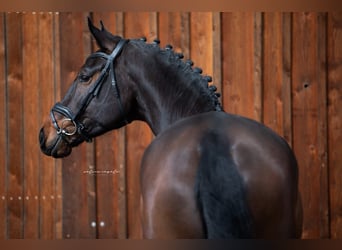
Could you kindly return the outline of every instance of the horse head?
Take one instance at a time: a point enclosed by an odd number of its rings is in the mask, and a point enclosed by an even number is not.
[[[88,23],[90,32],[95,39],[100,49],[88,57],[71,85],[62,101],[55,104],[51,110],[50,116],[45,122],[40,131],[39,138],[41,148],[44,153],[50,156],[57,157],[64,157],[70,154],[73,148],[84,141],[91,141],[91,139],[110,130],[122,127],[130,121],[128,110],[133,102],[128,101],[132,98],[132,92],[129,86],[129,80],[127,75],[121,73],[126,64],[120,55],[123,54],[128,41],[117,36],[113,35],[106,30],[101,21],[101,29],[94,26],[89,18]]]

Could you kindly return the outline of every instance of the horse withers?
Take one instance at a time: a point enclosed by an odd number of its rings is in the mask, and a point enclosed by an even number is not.
[[[224,113],[214,86],[208,84],[212,78],[203,76],[198,68],[193,68],[191,62],[182,60],[182,55],[173,51],[170,46],[164,49],[160,48],[156,42],[148,44],[145,39],[128,40],[112,34],[106,30],[101,21],[101,29],[96,28],[89,19],[89,28],[100,49],[88,57],[62,101],[52,107],[50,114],[39,133],[39,139],[42,151],[46,154],[57,158],[68,156],[77,145],[114,129],[118,129],[135,120],[145,121],[156,136],[145,152],[141,164],[141,177],[143,228],[144,238],[295,238],[301,236],[302,211],[298,186],[298,169],[295,157],[285,140],[260,123],[240,116]]]

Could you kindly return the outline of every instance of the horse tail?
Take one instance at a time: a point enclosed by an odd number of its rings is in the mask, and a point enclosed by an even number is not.
[[[246,200],[246,194],[243,181],[229,152],[229,143],[228,139],[221,136],[214,132],[209,132],[201,139],[200,150],[200,160],[195,185],[195,191],[198,207],[201,213],[205,233],[207,238],[217,239],[230,238],[250,238],[253,236],[252,229],[252,218]]]

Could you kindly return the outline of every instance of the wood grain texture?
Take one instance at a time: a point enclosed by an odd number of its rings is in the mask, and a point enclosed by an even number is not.
[[[254,111],[254,119],[260,122],[263,122],[263,117],[264,115],[262,111],[263,107],[263,91],[262,80],[263,76],[262,67],[263,50],[262,43],[263,39],[262,35],[263,21],[263,14],[257,11],[254,15],[254,40],[253,49],[254,53],[253,64],[253,74],[254,96],[254,103],[253,107]]]
[[[8,138],[8,162],[7,166],[8,200],[8,236],[15,239],[23,237],[23,184],[24,186],[23,177],[24,172],[23,165],[23,147],[20,146],[24,144],[23,123],[23,95],[22,50],[22,35],[21,31],[22,27],[22,14],[12,13],[6,15],[6,29],[10,31],[6,36],[7,54],[7,73],[8,117],[7,124]]]
[[[222,46],[221,42],[222,34],[221,30],[222,26],[222,13],[218,12],[214,12],[212,15],[212,19],[213,25],[212,29],[213,31],[212,37],[213,41],[213,52],[212,50],[213,56],[213,69],[212,74],[213,82],[210,84],[214,84],[217,88],[217,92],[221,94],[223,89],[222,78]],[[222,104],[222,95],[220,99]]]
[[[330,199],[331,237],[334,239],[342,239],[342,171],[341,167],[342,159],[342,108],[342,84],[341,86],[342,78],[342,13],[328,13],[328,35],[327,33],[328,40],[328,129],[329,127],[328,135],[328,145],[329,149],[328,153],[329,163],[329,175]]]
[[[291,144],[291,133],[291,88],[290,69],[287,62],[285,62],[291,59],[285,58],[291,55],[291,51],[290,42],[285,42],[291,39],[290,23],[285,13],[265,13],[264,16],[263,41],[263,63],[262,67],[263,73],[263,123],[271,128],[286,139]]]
[[[212,30],[213,20],[211,12],[192,12],[190,15],[190,57],[194,64],[193,68],[198,67],[203,70],[203,74],[213,75],[213,34]]]
[[[292,17],[291,13],[283,13],[282,18],[282,24],[283,34],[282,42],[283,50],[282,54],[283,74],[282,80],[283,86],[282,90],[283,100],[282,99],[283,105],[283,133],[281,133],[286,140],[291,146],[293,141],[292,124],[292,87],[291,80],[292,82],[291,74],[292,66],[291,68],[292,62],[292,54],[291,50],[292,34]]]
[[[222,13],[222,49],[223,71],[223,104],[225,111],[246,116],[251,118],[255,118],[255,98],[254,75],[254,13],[235,13]]]
[[[54,160],[55,168],[55,193],[54,197],[55,201],[55,239],[62,239],[63,237],[63,191],[62,168],[62,161],[58,160]],[[60,24],[59,13],[54,13],[53,41],[54,45],[53,53],[54,69],[54,88],[55,86],[54,95],[54,100],[56,101],[61,99],[60,87],[61,77],[60,67],[61,63],[60,58]]]
[[[53,19],[51,14],[46,13],[41,15],[40,16],[38,26],[39,33],[38,35],[40,43],[39,44],[39,50],[38,59],[41,66],[39,69],[39,81],[40,85],[39,87],[41,92],[40,99],[45,105],[41,107],[42,114],[49,114],[49,111],[55,101],[54,96],[54,73],[53,66],[54,68],[53,53]],[[45,239],[52,239],[55,237],[54,212],[54,204],[55,200],[50,197],[55,195],[54,191],[55,185],[55,166],[54,161],[47,157],[43,157],[41,161],[39,177],[40,187],[40,198],[39,202],[41,218],[40,219],[40,238]]]
[[[328,237],[326,222],[327,196],[327,186],[324,180],[326,173],[326,168],[327,164],[325,154],[327,149],[325,141],[326,135],[326,108],[322,103],[324,104],[326,83],[324,73],[325,57],[325,53],[320,50],[320,45],[324,47],[325,35],[322,31],[323,20],[320,14],[312,13],[295,13],[293,17],[293,41],[292,46],[293,62],[292,81],[293,97],[293,147],[298,159],[300,178],[300,189],[302,193],[304,212],[304,225],[303,238],[311,238]]]
[[[7,239],[7,203],[7,158],[8,152],[7,129],[7,95],[6,54],[6,43],[5,38],[6,34],[5,19],[5,14],[0,12],[0,239]]]
[[[317,33],[318,38],[317,45],[318,50],[317,55],[317,65],[318,97],[318,122],[317,127],[318,159],[320,170],[320,184],[319,182],[320,190],[320,238],[330,238],[330,233],[329,209],[329,204],[328,163],[328,143],[327,139],[328,135],[327,98],[327,88],[328,84],[327,79],[327,50],[319,48],[327,48],[327,13],[318,13],[317,18]]]
[[[24,139],[24,163],[25,167],[24,176],[24,194],[23,198],[24,202],[24,238],[34,239],[40,237],[40,205],[38,199],[34,199],[32,198],[40,193],[40,187],[39,182],[40,170],[39,147],[38,143],[31,143],[33,142],[37,142],[37,135],[30,131],[36,131],[37,125],[41,123],[40,114],[40,110],[39,106],[40,102],[40,92],[37,90],[39,86],[39,67],[36,66],[39,64],[39,18],[37,15],[29,14],[23,14],[23,84],[24,94],[24,110],[23,115],[25,136]],[[49,93],[54,93],[50,89]],[[46,178],[51,178],[51,176],[46,176]]]
[[[184,58],[189,58],[189,48],[190,36],[189,32],[190,26],[190,14],[186,12],[162,12],[158,14],[158,36],[161,42],[160,47],[164,47],[169,44],[172,45],[174,51],[178,53],[182,53],[184,56]]]

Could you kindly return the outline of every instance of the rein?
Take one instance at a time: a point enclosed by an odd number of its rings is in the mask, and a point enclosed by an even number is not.
[[[91,89],[83,101],[80,109],[74,114],[71,109],[65,106],[59,102],[54,105],[50,112],[50,116],[52,120],[53,125],[57,131],[57,135],[67,142],[66,138],[73,135],[77,133],[81,135],[85,140],[85,141],[89,142],[93,139],[87,133],[84,124],[79,120],[79,116],[84,113],[84,112],[94,97],[98,95],[105,80],[109,73],[111,78],[111,84],[114,88],[116,97],[117,97],[121,114],[124,118],[124,122],[127,124],[128,122],[125,115],[118,86],[116,81],[114,69],[114,61],[120,53],[125,45],[129,40],[121,39],[118,43],[116,47],[110,55],[102,52],[96,52],[92,54],[89,58],[97,57],[101,57],[107,60],[105,67],[102,70],[99,76]],[[61,122],[61,127],[59,126],[55,117],[55,112],[60,114],[66,118]],[[62,126],[68,122],[72,122],[72,128],[67,129]]]

